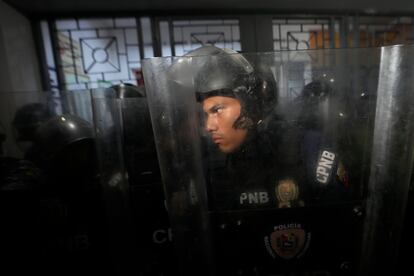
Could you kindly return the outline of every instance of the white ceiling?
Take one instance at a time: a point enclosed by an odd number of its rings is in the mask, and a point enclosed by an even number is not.
[[[229,14],[234,13],[356,13],[379,14],[403,14],[407,15],[414,14],[414,0],[300,0],[2,0],[22,12],[31,15],[58,15],[74,13],[129,13],[176,14],[180,13],[184,14],[205,13],[203,14],[225,13]]]

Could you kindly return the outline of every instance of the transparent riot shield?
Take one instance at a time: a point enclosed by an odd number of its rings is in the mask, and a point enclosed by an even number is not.
[[[109,214],[109,223],[111,251],[117,262],[117,271],[120,276],[131,272],[141,275],[176,275],[177,268],[171,242],[171,231],[164,200],[164,195],[148,107],[144,89],[127,85],[128,91],[124,91],[126,87],[115,87],[113,93],[93,97],[94,115],[97,131],[99,159],[101,167],[105,201]]]
[[[45,275],[60,274],[67,275],[85,272],[107,271],[113,268],[108,264],[104,212],[100,191],[99,174],[96,154],[95,131],[92,118],[92,105],[72,99],[91,99],[91,90],[83,91],[53,91],[1,92],[0,97],[0,121],[1,129],[0,176],[1,216],[4,227],[1,243],[5,266],[3,270],[18,273],[41,273]],[[107,265],[102,266],[103,259]]]
[[[173,253],[171,239],[171,230],[165,205],[165,199],[161,179],[151,122],[146,97],[130,97],[121,99],[121,103],[123,127],[123,148],[125,164],[128,176],[128,181],[131,193],[131,206],[137,242],[137,248],[139,248],[139,261],[135,263],[144,275],[176,275],[177,270],[175,257]]]
[[[114,265],[114,271],[115,275],[128,275],[129,272],[134,272],[133,267],[133,260],[137,257],[133,249],[135,245],[130,206],[130,190],[128,185],[123,156],[121,136],[122,130],[122,124],[119,105],[119,101],[116,98],[115,91],[111,90],[104,94],[93,94],[92,102],[93,110],[93,114],[97,137],[97,150],[99,163],[100,179],[102,190],[102,197],[106,212],[106,216],[108,241],[108,254]]]
[[[347,49],[240,54],[225,50],[211,49],[207,47],[183,57],[157,58],[145,60],[143,64],[147,94],[176,253],[181,275],[372,275],[396,272],[398,257],[413,160],[413,84],[411,80],[414,70],[410,57],[414,55],[414,46],[397,46],[367,49]]]

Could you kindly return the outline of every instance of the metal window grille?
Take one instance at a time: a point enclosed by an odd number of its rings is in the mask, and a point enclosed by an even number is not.
[[[56,90],[60,89],[75,90],[107,86],[123,82],[142,84],[141,58],[154,56],[154,48],[159,48],[158,54],[164,56],[179,56],[204,44],[209,44],[241,51],[239,19],[220,19],[214,18],[210,20],[176,18],[172,19],[162,18],[157,21],[156,25],[152,25],[152,19],[146,17],[140,18],[130,17],[128,18],[70,19],[41,22],[41,30],[47,68],[46,69],[49,79],[49,88]],[[293,50],[350,47],[367,47],[406,43],[412,43],[414,39],[413,17],[345,16],[274,16],[272,21],[274,50]],[[296,72],[301,72],[310,80],[309,68],[297,68]],[[159,34],[159,44],[153,46],[152,37]],[[303,86],[303,76],[297,77],[298,87]]]
[[[110,86],[122,82],[127,82],[136,84],[140,84],[142,78],[141,65],[141,59],[144,57],[149,57],[153,56],[151,36],[142,31],[141,25],[148,25],[149,20],[145,20],[134,18],[104,18],[100,19],[76,19],[56,20],[54,23],[54,31],[52,35],[55,40],[56,66],[61,75],[61,89],[72,90],[76,90]]]
[[[191,50],[206,44],[211,44],[221,48],[229,48],[237,51],[241,51],[239,21],[235,19],[214,19],[212,20],[160,20],[159,24],[161,43],[162,46],[161,51],[162,56],[181,56]]]

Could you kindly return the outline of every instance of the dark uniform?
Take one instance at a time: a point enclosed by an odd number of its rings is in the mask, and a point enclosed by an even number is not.
[[[257,135],[242,146],[239,151],[229,154],[224,162],[216,168],[212,167],[209,174],[212,194],[216,201],[215,208],[222,209],[268,208],[301,207],[305,205],[325,203],[348,199],[349,195],[348,189],[350,184],[345,166],[340,160],[338,149],[326,140],[320,132],[303,128],[299,126],[289,126],[285,123],[279,121],[278,128],[279,134],[274,135],[265,131]]]
[[[264,130],[259,133],[250,134],[247,140],[237,152],[232,153],[227,156],[221,167],[212,169],[209,175],[214,208],[224,210],[258,208],[273,208],[296,207],[303,206],[303,200],[304,180],[302,159],[300,157],[300,144],[297,142],[299,133],[292,133],[296,130],[287,127],[282,121],[277,122],[280,133],[274,133]],[[285,151],[280,151],[282,147]]]
[[[340,161],[339,151],[322,140],[320,133],[278,122],[280,135],[275,136],[265,131],[242,146],[239,151],[228,155],[222,163],[216,167],[211,166],[208,176],[212,220],[215,227],[218,261],[218,270],[229,275],[292,275],[288,273],[321,273],[319,275],[352,275],[349,262],[353,255],[361,221],[352,211],[353,207],[349,202],[349,184],[344,166]]]

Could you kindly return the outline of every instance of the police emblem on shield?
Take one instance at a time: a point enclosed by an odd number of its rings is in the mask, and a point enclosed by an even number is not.
[[[309,245],[311,234],[306,232],[303,228],[301,224],[295,223],[285,224],[279,225],[274,227],[274,231],[270,235],[265,237],[265,245],[267,250],[272,257],[275,258],[278,256],[283,259],[288,260],[295,258],[300,258],[306,251]]]

